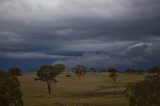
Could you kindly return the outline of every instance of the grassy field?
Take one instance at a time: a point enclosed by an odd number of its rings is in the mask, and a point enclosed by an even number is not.
[[[126,85],[131,82],[136,82],[144,79],[144,75],[130,74],[126,74],[122,73],[118,74],[117,82],[115,83],[108,77],[108,73],[88,73],[79,80],[73,73],[65,72],[63,74],[57,77],[58,82],[52,85],[52,93],[50,96],[48,93],[47,86],[45,82],[39,81],[33,81],[36,76],[36,74],[26,74],[20,77],[19,77],[21,84],[21,89],[23,94],[24,106],[128,106],[128,101],[125,97],[124,92]],[[69,74],[73,76],[70,78],[66,78],[65,75]]]

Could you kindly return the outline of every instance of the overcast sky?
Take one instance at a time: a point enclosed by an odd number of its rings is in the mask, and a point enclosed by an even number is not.
[[[14,66],[18,66],[22,68],[33,69],[38,67],[43,64],[55,64],[62,63],[70,67],[71,67],[77,64],[83,64],[90,67],[104,68],[109,67],[140,67],[142,68],[154,65],[159,65],[160,61],[160,0],[0,0],[0,69],[5,69]]]

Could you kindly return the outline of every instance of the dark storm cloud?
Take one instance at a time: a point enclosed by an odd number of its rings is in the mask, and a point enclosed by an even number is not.
[[[147,61],[153,60],[159,58],[160,48],[159,40],[160,32],[160,16],[159,12],[160,8],[160,0],[89,0],[85,1],[79,0],[34,0],[0,0],[0,57],[11,58],[33,58],[37,54],[37,58],[51,58],[56,59],[55,63],[61,62],[68,63],[78,61],[83,63],[88,58],[87,62],[89,63],[92,58],[98,66],[103,63],[110,65],[115,63],[106,63],[103,61],[114,60],[117,65],[123,57],[124,64],[132,64],[135,59],[142,62]],[[62,60],[57,59],[56,55],[64,57]],[[67,61],[65,56],[75,56],[73,57],[67,58]],[[83,55],[89,52],[90,56]],[[94,54],[98,52],[101,52],[101,54]]]

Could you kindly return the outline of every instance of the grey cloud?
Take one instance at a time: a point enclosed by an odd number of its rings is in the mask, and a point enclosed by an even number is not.
[[[7,43],[5,44],[10,43],[18,43],[23,42],[24,38],[23,40],[22,36],[17,33],[11,32],[0,32],[0,44]]]
[[[87,39],[85,40],[78,40],[72,41],[68,44],[63,45],[62,49],[61,47],[60,50],[71,51],[84,52],[91,51],[89,52],[99,51],[108,52],[115,51],[123,49],[128,45],[134,42],[124,41],[122,41],[106,42],[101,39],[97,40],[99,39],[95,40],[97,39]]]
[[[75,57],[66,59],[67,60],[57,60],[52,64],[62,63],[70,67],[72,67],[76,65],[77,64],[83,64],[89,67],[95,67],[102,68],[115,67],[119,68],[119,67],[123,68],[132,67],[141,67],[144,65],[150,66],[160,58],[159,55],[156,55],[155,50],[155,45],[153,48],[153,45],[149,43],[140,43],[141,42],[137,43],[129,44],[127,45],[129,46],[119,50],[123,50],[123,53],[122,51],[118,51],[118,54],[117,51],[110,51],[107,53],[101,52],[103,53],[96,53],[92,51],[93,52],[88,53],[84,53],[80,56]],[[158,53],[160,53],[159,51]]]
[[[160,59],[160,54],[159,56],[160,51],[160,47],[159,49],[160,44],[158,39],[157,39],[153,41],[148,41],[148,43],[136,43],[132,45],[129,46],[126,51],[126,56],[133,57],[140,57],[145,58],[149,60],[155,59],[156,60]]]
[[[143,57],[144,55],[145,53],[145,55],[148,54],[149,55],[151,51],[152,45],[153,44],[145,43],[139,43],[132,45],[128,47],[127,52],[128,55],[139,56]]]
[[[153,1],[147,0],[121,0],[117,1],[111,0],[99,0],[101,1],[95,0],[89,0],[84,2],[80,0],[75,0],[77,1],[71,0],[66,1],[64,0],[53,0],[55,1],[49,0],[44,0],[46,1],[38,0],[33,0],[35,1],[29,0],[24,0],[20,1],[16,0],[12,0],[7,1],[3,1],[1,4],[1,9],[0,13],[3,14],[2,19],[7,19],[11,18],[8,16],[12,16],[12,20],[22,20],[27,22],[38,21],[50,21],[57,20],[65,18],[98,18],[111,20],[116,19],[116,20],[123,19],[140,19],[146,17],[150,18],[148,19],[157,17],[158,15],[157,13],[159,8],[160,2],[157,0],[151,0]],[[38,18],[34,18],[37,17],[38,15]],[[16,13],[18,12],[19,14]]]
[[[73,56],[69,56],[57,55],[50,54],[37,52],[0,52],[0,55],[4,57],[2,58],[8,58],[23,59],[63,59],[70,58]]]
[[[53,60],[60,61],[64,62],[64,60],[55,59],[51,54],[62,55],[75,55],[80,57],[69,57],[65,62],[76,61],[82,61],[81,58],[88,62],[92,58],[98,61],[96,64],[104,62],[101,59],[105,57],[105,61],[113,60],[121,63],[120,59],[126,61],[122,64],[134,64],[135,61],[134,58],[139,61],[148,61],[153,60],[159,58],[160,48],[159,50],[160,22],[160,16],[159,12],[160,8],[160,0],[89,0],[85,1],[79,0],[44,0],[1,0],[0,3],[0,47],[0,51],[8,53],[8,57],[15,58],[24,58],[22,57],[28,58],[35,57],[30,55],[40,54],[37,58],[53,58]],[[89,56],[85,56],[83,55],[88,52],[102,52],[102,54],[96,54]],[[109,65],[114,64],[113,62],[110,62]],[[134,62],[129,62],[130,60],[134,60]],[[3,57],[2,52],[0,58]],[[140,57],[135,57],[138,55]]]
[[[122,67],[124,68],[139,65],[137,64],[142,63],[149,62],[142,58],[129,58],[123,57],[119,58],[115,56],[103,53],[85,53],[83,54],[82,55],[77,57],[71,58],[64,60],[58,60],[53,63],[54,64],[64,64],[68,67],[72,68],[73,67],[77,64],[83,64],[87,66],[88,67],[104,68],[115,67],[119,68]]]

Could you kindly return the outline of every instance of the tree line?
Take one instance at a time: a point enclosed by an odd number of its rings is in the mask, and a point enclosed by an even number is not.
[[[129,106],[160,106],[160,67],[153,67],[151,68],[146,69],[148,70],[143,70],[127,69],[123,72],[128,73],[142,73],[146,72],[149,73],[145,78],[145,80],[140,82],[129,84],[128,84],[125,92],[127,97],[129,100]],[[0,106],[23,106],[22,93],[20,89],[20,83],[18,79],[18,76],[22,76],[21,70],[19,68],[13,67],[15,68],[12,68],[7,71],[0,71]],[[44,65],[40,67],[37,71],[37,77],[33,80],[40,81],[38,80],[45,82],[47,85],[48,89],[48,93],[51,94],[52,93],[51,89],[51,85],[59,81],[57,81],[56,77],[59,75],[64,71],[65,71],[65,65],[61,64],[57,64],[55,65]],[[87,70],[86,66],[79,64],[72,68],[72,70],[80,80],[82,76],[83,76],[86,74]],[[115,83],[117,79],[119,71],[115,68],[110,68],[106,70],[104,69],[103,68],[103,72],[108,72],[109,74],[109,79],[110,77],[113,81]],[[91,68],[92,72],[97,72],[95,68]],[[66,75],[66,77],[71,77],[70,75]]]

